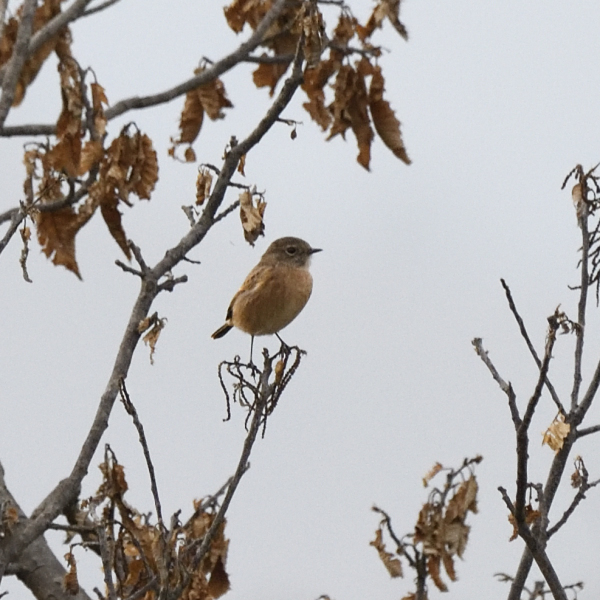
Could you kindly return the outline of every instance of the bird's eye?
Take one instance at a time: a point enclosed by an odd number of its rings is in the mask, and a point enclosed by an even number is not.
[[[295,255],[297,251],[297,248],[294,246],[288,246],[286,250],[287,254],[291,256]]]

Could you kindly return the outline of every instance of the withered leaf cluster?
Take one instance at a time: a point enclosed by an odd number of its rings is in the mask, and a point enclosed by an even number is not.
[[[57,265],[62,265],[80,277],[75,248],[76,235],[99,209],[110,233],[128,258],[130,253],[121,220],[120,204],[131,206],[131,194],[141,199],[149,199],[158,178],[158,166],[157,157],[149,137],[129,125],[107,145],[105,106],[109,103],[104,90],[96,80],[89,84],[85,80],[87,73],[79,65],[72,53],[72,41],[69,29],[65,27],[30,57],[21,74],[15,104],[21,101],[27,87],[52,51],[57,55],[62,107],[56,123],[55,140],[44,143],[33,144],[26,148],[24,159],[26,175],[24,183],[25,205],[36,226],[37,237],[44,253]],[[0,66],[10,59],[21,14],[21,8],[5,27],[5,34],[0,42]],[[38,29],[60,12],[61,4],[60,0],[45,0],[35,12],[34,29]]]
[[[370,41],[373,34],[387,20],[406,39],[407,32],[399,17],[400,0],[379,0],[365,25],[361,25],[345,6],[341,7],[338,22],[330,36],[326,33],[326,24],[316,2],[298,0],[289,3],[267,31],[261,45],[265,50],[258,58],[260,63],[253,73],[253,81],[257,88],[268,87],[272,96],[277,85],[288,69],[301,42],[306,64],[302,88],[308,99],[303,105],[311,117],[328,135],[328,140],[338,135],[344,137],[349,128],[356,138],[359,152],[356,160],[365,168],[370,169],[371,145],[376,133],[389,149],[406,164],[411,163],[402,139],[399,122],[388,101],[384,99],[385,79],[381,68],[376,62],[382,51]],[[180,120],[180,135],[173,143],[170,153],[174,156],[177,145],[192,144],[200,130],[205,112],[212,118],[223,118],[222,109],[231,106],[221,81],[217,79],[210,83],[188,93]],[[235,0],[223,10],[229,27],[238,34],[247,25],[254,30],[273,6],[273,0]],[[200,95],[203,88],[214,106],[212,116],[207,107],[207,100]],[[185,152],[185,160],[195,160],[195,153],[189,146]]]
[[[446,483],[441,489],[434,488],[430,493],[427,501],[420,510],[414,533],[399,538],[393,531],[389,515],[377,507],[372,509],[384,516],[370,544],[376,548],[380,558],[391,577],[403,577],[402,561],[405,560],[409,567],[417,571],[416,579],[421,587],[416,594],[408,594],[405,599],[426,597],[426,581],[429,577],[439,590],[447,592],[448,588],[442,577],[442,565],[451,582],[457,579],[454,562],[456,556],[462,558],[467,545],[470,529],[466,521],[469,512],[477,513],[477,501],[478,485],[473,470],[475,465],[482,460],[481,455],[471,459],[466,459],[458,470],[444,468],[439,462],[423,477],[423,483],[427,486],[441,471],[446,471]],[[386,529],[396,545],[396,552],[391,552],[387,549],[383,538]]]
[[[478,486],[475,476],[471,476],[454,489],[447,502],[445,496],[436,491],[431,495],[429,500],[421,509],[415,529],[414,542],[422,544],[424,553],[427,557],[427,571],[437,588],[443,591],[447,591],[447,586],[441,576],[441,565],[443,565],[448,577],[453,581],[457,580],[454,565],[454,556],[462,557],[467,544],[470,528],[465,522],[468,512],[477,513],[477,496]]]
[[[188,146],[183,154],[186,162],[195,162],[196,157],[191,145],[196,139],[201,129],[205,115],[212,120],[223,119],[225,115],[222,109],[234,107],[227,96],[223,82],[218,77],[208,83],[188,92],[185,97],[185,101],[179,124],[180,134],[178,138],[171,138],[172,145],[169,150],[169,155],[174,157],[178,147],[184,144]],[[206,68],[202,66],[194,71],[194,75],[199,75]]]
[[[154,582],[141,597],[147,600],[153,600],[159,597],[160,591],[179,590],[178,597],[184,600],[210,600],[218,598],[228,591],[230,586],[226,566],[229,541],[224,536],[225,522],[218,527],[207,552],[196,565],[195,553],[214,520],[213,509],[205,509],[201,501],[194,502],[194,513],[184,525],[174,518],[169,529],[159,523],[152,523],[150,517],[139,512],[125,501],[124,496],[128,488],[123,466],[118,463],[112,451],[108,450],[105,460],[100,466],[103,480],[95,496],[82,503],[78,520],[87,523],[93,523],[99,535],[104,530],[104,541],[98,548],[103,557],[103,564],[110,564],[110,575],[118,598],[128,598]],[[69,570],[65,584],[73,585],[74,560],[72,555],[68,558]]]

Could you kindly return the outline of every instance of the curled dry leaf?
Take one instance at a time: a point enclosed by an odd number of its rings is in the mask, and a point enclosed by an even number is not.
[[[150,347],[150,363],[154,365],[154,354],[156,350],[156,346],[161,332],[164,328],[166,324],[166,318],[158,318],[158,316],[155,312],[151,319],[150,326],[143,338],[143,342]],[[145,320],[141,322],[138,328],[146,321]]]
[[[407,154],[402,138],[400,128],[400,123],[396,117],[394,112],[387,101],[383,99],[384,85],[384,79],[380,67],[376,66],[373,71],[369,92],[369,108],[375,129],[377,133],[387,147],[399,158],[408,165],[411,161]]]
[[[35,219],[38,240],[45,255],[52,260],[53,264],[63,266],[74,273],[81,280],[79,268],[75,256],[75,237],[78,232],[91,218],[97,207],[94,199],[90,197],[77,210],[70,206],[54,211],[37,213]]]
[[[381,526],[376,530],[375,539],[370,542],[370,545],[374,547],[377,551],[381,560],[392,578],[401,577],[403,576],[402,566],[399,558],[393,554],[387,551],[382,538],[382,531]]]
[[[573,204],[575,208],[578,222],[585,215],[586,209],[586,204],[583,197],[583,193],[582,189],[583,187],[581,183],[578,183],[573,186],[572,191],[572,198]]]
[[[529,504],[525,508],[525,522],[527,525],[531,525],[537,520],[541,517],[540,511],[536,510]],[[508,541],[514,541],[518,536],[518,524],[516,519],[513,514],[509,514],[508,519],[510,523],[513,527],[513,532]]]
[[[249,24],[252,29],[255,29],[271,7],[271,0],[234,0],[230,5],[224,8],[225,17],[229,26],[234,32],[239,33],[242,31],[245,24]]]
[[[304,13],[300,19],[302,32],[304,35],[304,56],[309,67],[318,64],[321,56],[328,42],[322,15],[316,3],[312,4],[304,4]]]
[[[70,570],[68,570],[63,579],[63,589],[69,594],[74,596],[78,594],[80,588],[78,580],[77,571],[77,567],[76,562],[74,556],[71,551],[64,555]]]
[[[564,445],[564,441],[567,437],[570,431],[570,425],[565,422],[565,416],[561,412],[553,421],[549,427],[543,435],[542,445],[547,444],[550,448],[556,452],[560,451]]]
[[[104,111],[104,106],[109,104],[104,88],[96,82],[93,82],[90,86],[92,97],[92,103],[94,127],[94,136],[100,138],[105,134],[107,121]]]
[[[372,13],[364,27],[358,26],[358,34],[361,41],[364,41],[372,35],[375,29],[381,28],[385,18],[387,18],[395,29],[404,39],[408,39],[408,33],[406,28],[400,20],[399,15],[401,0],[379,0],[374,8]]]
[[[589,474],[585,465],[582,457],[578,455],[574,460],[575,466],[575,470],[571,477],[571,483],[572,487],[576,488],[580,488],[588,483]]]
[[[258,197],[255,205],[253,199],[253,195],[248,189],[241,193],[239,198],[240,204],[240,217],[246,241],[253,246],[256,240],[260,235],[264,235],[264,231],[265,227],[263,218],[266,207],[266,203]]]
[[[424,487],[427,487],[432,479],[443,469],[443,465],[437,461],[430,470],[425,475],[422,480]]]
[[[306,68],[303,79],[302,88],[310,100],[302,105],[307,111],[313,120],[320,126],[323,131],[327,130],[331,124],[333,119],[332,114],[325,104],[325,96],[324,87],[332,76],[341,67],[341,62],[336,58],[329,58],[328,60],[322,61],[316,66],[312,68]]]
[[[177,147],[185,144],[191,145],[196,139],[200,132],[205,115],[212,120],[225,118],[224,108],[234,107],[228,98],[223,83],[218,77],[211,81],[190,91],[186,95],[183,109],[180,118],[179,128],[180,134],[177,139],[171,138],[172,145],[168,154],[174,157]],[[184,155],[186,162],[195,162],[195,155],[189,147]],[[205,70],[203,66],[194,71],[195,76]]]
[[[211,172],[206,168],[203,167],[198,170],[198,174],[196,182],[196,205],[202,205],[206,199],[210,196],[210,192],[212,184],[213,177]]]
[[[344,65],[339,68],[334,87],[334,100],[329,109],[333,116],[333,122],[330,129],[328,140],[339,134],[344,137],[348,128],[352,129],[357,141],[359,152],[357,160],[365,169],[369,170],[370,158],[370,148],[373,137],[373,132],[371,126],[367,108],[368,100],[364,74],[349,65]]]

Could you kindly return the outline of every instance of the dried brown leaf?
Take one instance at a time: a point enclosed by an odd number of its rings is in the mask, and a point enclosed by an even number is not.
[[[304,4],[304,14],[301,18],[301,28],[304,35],[304,55],[308,66],[317,65],[328,42],[322,15],[318,8],[317,3],[313,4]]]
[[[450,523],[444,523],[441,528],[440,532],[440,554],[445,554],[462,556],[468,542],[468,538],[470,531],[470,527],[461,521],[457,521]]]
[[[476,500],[478,489],[478,485],[475,477],[473,474],[469,479],[461,483],[458,489],[453,496],[448,502],[445,514],[445,521],[449,523],[456,520],[464,522],[468,511],[477,512],[477,504]]]
[[[90,85],[92,97],[92,106],[94,118],[94,125],[95,133],[98,137],[102,137],[105,134],[107,121],[104,111],[104,105],[108,105],[108,100],[104,88],[96,82],[95,82]]]
[[[358,23],[355,18],[346,12],[342,11],[340,14],[338,22],[333,32],[333,40],[336,45],[346,46],[350,40],[354,37]]]
[[[441,578],[440,568],[441,564],[441,559],[440,555],[430,555],[427,561],[427,570],[429,575],[438,589],[443,592],[449,591],[448,590],[447,586]]]
[[[211,572],[207,587],[207,590],[211,597],[215,599],[225,594],[230,588],[229,578],[224,566],[222,557],[219,555]]]
[[[328,60],[322,61],[314,67],[305,69],[302,86],[310,101],[302,104],[313,120],[325,131],[331,124],[333,118],[329,108],[325,107],[325,97],[324,88],[327,83],[333,74],[340,68],[341,64],[337,59],[329,58]]]
[[[111,235],[128,259],[131,259],[131,252],[128,243],[127,237],[122,225],[122,215],[118,208],[119,201],[116,195],[105,194],[100,205],[102,217]]]
[[[250,191],[246,190],[241,193],[239,198],[240,202],[240,217],[242,224],[245,240],[253,246],[256,240],[260,235],[264,235],[264,231],[265,227],[263,219],[266,203],[258,197],[255,205],[253,201],[253,196]]]
[[[432,479],[443,469],[443,465],[437,461],[430,470],[425,475],[422,480],[424,487],[427,487]]]
[[[65,556],[69,569],[63,578],[63,587],[64,591],[71,595],[76,596],[79,592],[80,587],[79,585],[77,573],[77,567],[75,559],[72,553],[68,552]]]
[[[224,13],[228,24],[231,29],[237,33],[241,32],[246,23],[250,25],[254,30],[271,7],[272,3],[271,0],[234,0],[230,5],[224,8]]]
[[[372,13],[364,27],[359,25],[357,29],[358,36],[363,42],[373,34],[374,30],[381,27],[385,18],[387,18],[395,29],[404,39],[408,39],[408,33],[405,27],[399,18],[399,13],[401,0],[379,0],[374,8]]]
[[[213,178],[212,174],[207,168],[201,168],[198,170],[198,174],[196,182],[196,204],[201,205],[204,203],[205,199],[209,197]]]
[[[154,354],[156,350],[156,346],[161,332],[164,328],[166,323],[166,319],[161,319],[157,317],[153,321],[152,326],[143,337],[143,342],[150,347],[150,363],[154,365]]]
[[[199,96],[196,90],[191,90],[186,95],[183,110],[181,114],[179,127],[180,131],[180,135],[178,139],[174,141],[174,145],[185,144],[190,144],[194,142],[198,135],[202,126],[204,114],[204,109]]]
[[[246,158],[247,154],[244,154],[240,159],[239,164],[238,162],[237,170],[241,175],[245,177],[245,172]]]
[[[99,164],[104,155],[104,148],[101,140],[88,140],[81,150],[78,174],[82,175],[90,171],[94,167]]]
[[[454,560],[451,554],[444,552],[441,556],[443,565],[446,572],[451,581],[456,581],[457,577],[454,565]]]
[[[215,79],[201,86],[196,90],[201,104],[207,116],[212,120],[222,119],[226,116],[222,109],[234,107],[227,97],[226,91],[223,82],[218,78]],[[195,74],[201,73],[203,69],[196,69]]]
[[[569,423],[565,423],[565,416],[561,412],[553,421],[549,427],[543,435],[543,439],[542,444],[546,444],[557,453],[561,450],[564,444],[564,440],[568,437],[571,428]]]
[[[37,237],[44,253],[56,265],[61,265],[73,272],[81,280],[81,276],[75,257],[75,237],[78,232],[89,220],[95,211],[97,204],[90,198],[77,211],[72,207],[67,207],[54,211],[37,213],[36,219]]]
[[[47,154],[48,163],[54,171],[59,172],[65,171],[70,177],[75,177],[79,174],[82,149],[82,133],[73,134],[69,133],[64,133],[55,146],[50,149]]]
[[[400,559],[393,554],[387,551],[382,538],[382,531],[380,526],[376,531],[375,539],[370,542],[370,545],[374,547],[377,551],[381,560],[392,578],[401,577],[403,576],[402,566]]]
[[[347,107],[347,111],[349,116],[352,130],[357,140],[359,152],[357,160],[365,169],[369,170],[370,160],[370,148],[374,135],[372,130],[367,108],[367,95],[364,77],[360,73],[356,73],[354,92]]]
[[[369,107],[374,126],[379,136],[387,147],[399,158],[407,164],[411,164],[411,161],[407,154],[402,138],[400,128],[401,123],[397,119],[394,112],[387,101],[383,99],[384,85],[384,79],[380,68],[378,65],[374,70],[370,86],[369,95]]]
[[[343,65],[338,69],[334,87],[334,99],[328,108],[333,117],[329,135],[327,139],[329,140],[339,134],[345,137],[345,133],[351,124],[348,112],[348,106],[354,92],[354,86],[355,72],[350,65]]]
[[[290,62],[286,62],[284,63],[262,63],[257,67],[253,73],[253,82],[257,88],[266,87],[270,88],[269,96],[273,96],[277,84],[289,67]],[[265,53],[263,56],[267,56]]]

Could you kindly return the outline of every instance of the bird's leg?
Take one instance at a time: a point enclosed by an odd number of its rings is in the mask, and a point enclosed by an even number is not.
[[[250,358],[250,362],[249,360],[250,365],[253,365],[253,349],[254,335],[251,335],[251,347]]]
[[[290,346],[287,345],[279,335],[280,334],[276,333],[275,334],[281,343],[282,347],[286,353],[290,351]]]

